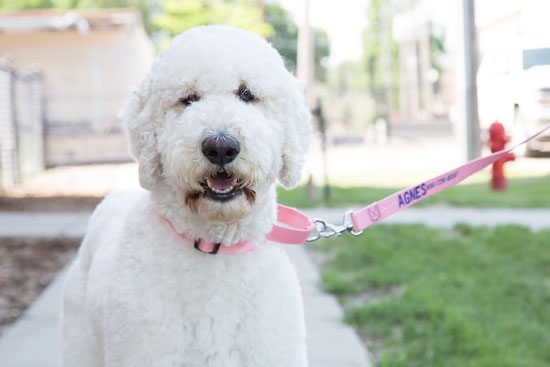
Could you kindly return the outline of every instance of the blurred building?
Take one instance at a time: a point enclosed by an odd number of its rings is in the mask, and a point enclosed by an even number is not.
[[[146,75],[154,57],[154,48],[143,27],[140,13],[133,9],[106,9],[102,10],[79,11],[39,10],[0,13],[0,55],[7,59],[14,70],[20,70],[29,65],[33,65],[41,70],[44,107],[43,114],[45,141],[45,165],[53,165],[108,161],[117,161],[129,159],[124,134],[116,115],[129,91]]]
[[[489,13],[478,25],[478,33],[481,62],[477,77],[480,123],[482,128],[487,129],[491,123],[497,120],[503,124],[515,142],[519,142],[547,125],[550,120],[550,46],[548,14],[550,10],[550,2],[526,1],[516,3],[497,14]],[[550,140],[541,138],[526,145],[528,150],[550,151]]]

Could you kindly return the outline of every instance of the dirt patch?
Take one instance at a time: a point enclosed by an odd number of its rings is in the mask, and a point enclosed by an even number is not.
[[[0,196],[0,211],[33,212],[70,212],[93,211],[96,206],[100,203],[103,197],[89,196],[63,196],[41,197],[18,197]]]
[[[0,238],[0,335],[5,327],[17,320],[27,308],[51,281],[57,272],[73,258],[77,250],[81,240],[77,239],[58,238],[54,239],[44,239]]]

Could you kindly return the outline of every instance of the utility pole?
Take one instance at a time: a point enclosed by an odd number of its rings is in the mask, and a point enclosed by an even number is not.
[[[477,50],[477,43],[475,23],[475,0],[463,0],[464,45],[465,77],[465,94],[466,148],[467,159],[471,160],[481,155],[481,146],[479,120],[477,98],[477,88],[476,77],[478,65]]]
[[[310,4],[309,0],[303,0],[304,9],[303,18],[299,25],[297,59],[297,76],[304,86],[307,105],[312,109],[314,106],[313,83],[314,77],[314,52],[312,32],[309,18]]]

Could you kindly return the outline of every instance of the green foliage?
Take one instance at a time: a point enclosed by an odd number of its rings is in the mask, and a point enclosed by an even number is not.
[[[265,6],[265,21],[273,27],[273,32],[266,38],[279,52],[285,61],[286,68],[295,72],[297,60],[297,46],[298,28],[287,11],[275,2],[268,2]],[[330,45],[327,34],[324,30],[318,28],[314,29],[315,65],[315,77],[322,82],[325,78],[325,68],[321,65],[321,61],[330,54]]]
[[[431,66],[440,72],[444,70],[443,66],[441,63],[440,58],[444,55],[446,51],[445,44],[445,29],[440,25],[434,23],[430,23],[430,38],[429,36],[431,54],[430,55],[430,60]]]
[[[472,227],[461,225],[449,230],[429,229],[421,225],[395,226],[378,225],[370,228],[359,238],[344,237],[316,242],[316,250],[322,252],[327,260],[323,266],[323,282],[327,289],[338,295],[345,309],[345,320],[360,332],[376,356],[378,366],[398,367],[483,366],[547,366],[550,361],[550,283],[550,230],[531,233],[528,229],[516,226],[506,226],[493,229]]]
[[[374,118],[383,117],[387,118],[391,111],[397,109],[398,105],[398,93],[397,88],[399,84],[398,53],[397,44],[393,41],[392,34],[391,8],[394,4],[394,0],[371,0],[367,9],[367,13],[368,25],[363,35],[363,57],[368,76],[367,86],[374,101],[376,110]],[[393,101],[389,99],[390,91],[393,97]],[[386,60],[384,60],[384,51],[386,54]]]
[[[460,184],[445,190],[431,197],[414,204],[415,207],[439,204],[446,204],[456,206],[487,207],[519,207],[550,208],[550,176],[542,176],[533,178],[513,179],[508,180],[508,190],[504,192],[496,192],[489,189],[488,183]],[[305,187],[301,186],[293,190],[287,191],[278,187],[278,199],[280,203],[297,207],[312,207],[319,206],[340,207],[355,204],[365,205],[379,200],[403,188],[359,187],[331,187],[331,199],[327,202],[316,199],[308,199],[305,194]]]
[[[116,8],[134,8],[139,10],[142,14],[144,26],[149,33],[153,31],[153,26],[150,22],[150,14],[157,9],[146,0],[0,0],[0,9],[5,10],[34,9],[42,9],[51,8],[63,10],[74,9],[80,10],[85,9]]]
[[[318,92],[322,100],[323,112],[328,118],[328,125],[330,131],[334,119],[338,120],[338,124],[340,124],[343,132],[350,133],[354,131],[358,133],[364,133],[365,122],[371,120],[374,109],[373,101],[370,99],[365,87],[367,84],[367,74],[365,69],[361,60],[350,60],[341,62],[337,65],[326,69],[325,83],[319,85]]]
[[[5,10],[31,9],[48,8],[55,7],[55,1],[51,0],[0,0],[0,9]]]
[[[404,3],[396,0],[371,0],[367,9],[368,25],[363,35],[364,43],[363,47],[364,63],[369,76],[368,85],[371,94],[376,103],[376,117],[384,116],[393,111],[397,111],[399,106],[399,88],[407,87],[400,84],[399,65],[399,51],[397,43],[392,38],[392,17],[399,12],[413,8],[419,0],[412,0],[408,2],[408,7],[403,7]],[[433,23],[429,23],[430,61],[431,67],[437,70],[440,74],[444,69],[441,60],[446,51],[444,45],[445,37],[444,28]],[[385,49],[387,61],[390,65],[384,64],[383,55]],[[439,87],[439,83],[435,83],[435,92]],[[390,94],[393,99],[389,100]]]
[[[287,68],[292,71],[296,69],[297,53],[297,43],[298,29],[290,14],[276,2],[270,1],[265,3],[262,10],[256,0],[110,0],[0,0],[0,9],[8,10],[49,8],[66,9],[124,8],[131,7],[140,10],[143,15],[143,20],[147,33],[160,43],[161,48],[167,45],[171,38],[192,27],[211,24],[225,24],[248,30],[267,38],[279,52],[285,61]],[[325,71],[321,64],[321,60],[330,54],[330,46],[326,32],[321,29],[314,29],[316,76],[319,80],[323,80]]]
[[[315,78],[319,81],[325,81],[326,77],[326,69],[322,64],[322,60],[330,55],[330,43],[327,34],[325,30],[318,28],[314,28],[314,40],[315,50],[314,54],[315,70]]]
[[[430,23],[430,35],[429,39],[430,45],[430,63],[433,68],[438,71],[440,75],[445,69],[441,61],[442,57],[446,52],[445,43],[445,31],[443,27],[434,23]],[[434,91],[438,92],[440,88],[440,79],[434,84]]]
[[[382,5],[387,1],[383,0],[371,0],[368,5],[367,12],[368,25],[363,35],[364,45],[364,56],[367,69],[369,72],[369,85],[374,86],[380,86],[381,80],[378,72],[381,53],[381,39],[384,32],[387,32],[387,25],[383,24],[384,20],[381,16],[381,11]]]
[[[288,69],[293,71],[296,69],[297,53],[297,44],[298,28],[292,19],[291,15],[288,12],[275,2],[270,2],[265,5],[265,21],[273,27],[273,32],[268,36],[267,40],[276,48],[283,58]]]
[[[212,24],[225,24],[245,29],[259,34],[265,37],[270,35],[273,30],[272,26],[263,21],[261,10],[250,0],[235,0],[231,1],[217,0],[162,0],[162,6],[163,12],[157,14],[153,17],[152,22],[156,27],[168,31],[171,37],[177,35],[185,30],[196,26]]]

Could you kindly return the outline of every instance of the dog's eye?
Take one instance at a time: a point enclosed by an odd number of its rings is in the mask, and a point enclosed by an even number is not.
[[[183,105],[188,106],[200,100],[200,96],[196,95],[197,94],[193,94],[186,97],[182,98],[179,99],[179,102]]]
[[[240,99],[245,102],[251,102],[257,99],[247,87],[243,85],[243,86],[240,87],[237,93]]]

